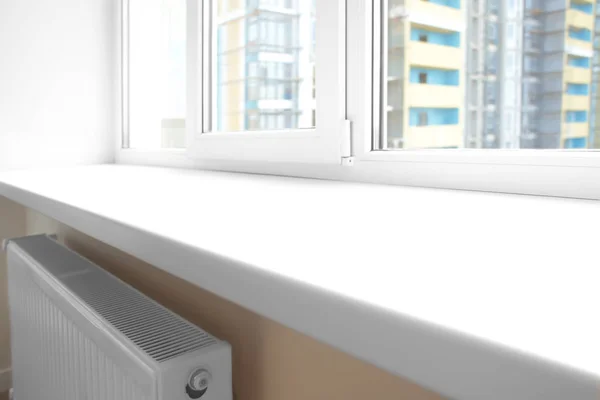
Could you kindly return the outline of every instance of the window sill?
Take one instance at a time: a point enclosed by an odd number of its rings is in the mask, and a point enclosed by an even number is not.
[[[597,257],[598,237],[587,228],[600,226],[599,204],[591,201],[464,192],[201,171],[115,165],[0,172],[0,194],[33,209],[253,311],[449,397],[464,399],[534,399],[543,393],[544,399],[597,399],[600,384],[600,323],[596,317],[599,302]]]

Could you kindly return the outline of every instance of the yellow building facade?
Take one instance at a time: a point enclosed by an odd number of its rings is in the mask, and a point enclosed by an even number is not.
[[[465,93],[465,9],[459,0],[439,0],[433,1],[411,0],[390,1],[387,50],[388,52],[387,79],[384,96],[388,98],[387,115],[388,148],[457,148],[463,145]]]
[[[594,49],[593,42],[595,34],[595,3],[591,0],[569,0],[568,7],[565,11],[564,28],[565,51],[563,55],[563,80],[562,85],[564,89],[561,107],[561,119],[560,148],[586,148],[590,146],[589,140],[591,131],[591,119],[594,112],[592,108],[592,62],[594,55]]]

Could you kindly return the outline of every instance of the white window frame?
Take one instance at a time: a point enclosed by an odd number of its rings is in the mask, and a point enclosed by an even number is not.
[[[204,50],[196,27],[202,23],[203,13],[196,0],[188,0],[188,29],[193,40],[188,40],[188,150],[144,150],[122,149],[119,133],[117,163],[154,165],[282,175],[313,178],[390,184],[409,186],[595,199],[600,199],[600,152],[571,150],[485,150],[471,149],[441,150],[408,150],[396,151],[376,150],[379,127],[380,80],[381,58],[373,55],[381,54],[385,22],[380,19],[379,1],[346,0],[346,20],[345,41],[348,42],[344,75],[348,84],[336,93],[346,99],[345,104],[337,104],[338,114],[333,117],[325,116],[317,117],[317,125],[327,121],[335,121],[326,136],[327,150],[319,149],[319,140],[302,130],[298,132],[267,132],[203,133],[201,116],[203,111],[202,82],[199,69],[190,67],[201,64]],[[329,29],[317,29],[317,43],[327,40]],[[344,119],[352,122],[351,147],[346,136]],[[343,17],[334,31],[344,30]],[[344,36],[335,40],[332,35],[330,44],[343,42]],[[323,84],[317,81],[317,96],[321,93]],[[317,4],[329,2],[317,0]],[[340,51],[336,57],[343,57]]]
[[[455,189],[596,199],[600,199],[600,151],[503,149],[407,150],[395,151],[375,150],[382,135],[378,128],[385,129],[385,124],[378,124],[375,117],[373,147],[369,147],[368,140],[363,140],[363,148],[354,149],[356,156],[355,167],[363,170],[366,180],[405,185]],[[387,40],[382,33],[387,31],[386,21],[382,17],[381,11],[387,8],[387,0],[375,0],[371,16],[364,23],[371,26],[373,34],[372,48],[374,61],[372,72],[373,82],[371,95],[373,99],[373,110],[372,115],[377,116],[380,111],[379,103],[385,94],[385,89],[380,77],[385,76],[385,67],[380,56]],[[355,112],[358,116],[364,104],[348,110],[350,119]],[[355,5],[348,5],[349,10],[355,9],[359,0],[348,0]],[[349,70],[348,81],[360,79]],[[353,42],[358,38],[351,38],[351,31],[347,40]],[[370,44],[365,44],[366,55]],[[362,10],[365,14],[369,14],[368,10]]]
[[[192,158],[203,159],[245,161],[286,162],[337,164],[342,156],[346,108],[346,76],[345,72],[346,48],[346,39],[345,0],[317,1],[316,6],[316,101],[319,105],[316,110],[316,127],[311,129],[223,132],[215,132],[211,127],[216,112],[212,108],[217,100],[211,84],[215,80],[216,58],[211,56],[216,45],[216,34],[211,25],[216,21],[215,0],[204,0],[188,19],[192,56],[188,58],[188,71],[201,71],[201,74],[188,74],[188,84],[191,89],[188,95],[188,108],[194,110],[195,118],[190,126],[190,136],[189,153]]]

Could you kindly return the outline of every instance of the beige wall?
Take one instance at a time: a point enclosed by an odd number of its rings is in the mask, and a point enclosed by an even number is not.
[[[8,312],[8,301],[6,281],[6,259],[4,255],[0,255],[0,393],[6,390],[10,384],[10,347],[9,342],[10,338]],[[25,235],[25,209],[19,205],[12,202],[0,196],[0,241],[9,238]]]
[[[368,399],[387,400],[441,400],[441,396],[394,376],[288,328],[269,320],[134,258],[28,209],[24,218],[27,234],[44,233],[58,233],[61,241],[169,308],[217,336],[230,342],[233,347],[234,392],[237,400],[337,400]]]

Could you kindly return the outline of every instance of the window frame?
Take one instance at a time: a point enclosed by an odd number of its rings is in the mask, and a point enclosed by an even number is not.
[[[196,0],[188,0],[188,7],[192,6],[194,12],[188,15],[188,38],[191,44],[188,54],[193,56],[188,58],[188,79],[189,83],[188,106],[194,116],[188,133],[189,139],[188,153],[191,158],[206,160],[222,160],[338,164],[343,152],[346,108],[346,37],[345,0],[332,0],[317,2],[316,19],[316,69],[316,103],[323,105],[316,108],[316,128],[305,129],[225,132],[216,132],[210,127],[214,114],[215,95],[211,86],[216,68],[216,57],[212,57],[216,42],[216,35],[212,26],[216,18],[214,3],[219,0],[204,1],[199,6]]]
[[[591,149],[586,151],[559,149],[463,149],[388,150],[382,145],[384,138],[385,121],[376,121],[379,114],[386,112],[380,106],[386,93],[383,77],[387,73],[382,50],[386,48],[387,21],[381,12],[387,8],[388,0],[375,0],[370,20],[364,21],[367,25],[371,24],[373,64],[372,73],[373,84],[372,89],[372,114],[375,118],[373,147],[366,146],[355,150],[356,161],[355,165],[359,170],[363,165],[370,169],[383,171],[379,181],[404,185],[514,193],[600,199],[600,151]],[[349,80],[355,80],[359,77],[349,73]],[[432,170],[438,168],[439,176],[435,176]],[[573,182],[583,186],[575,189]],[[481,171],[474,170],[475,166],[481,166]],[[350,3],[359,3],[357,0],[349,0]],[[356,4],[348,9],[355,9]],[[353,42],[357,39],[348,39]]]
[[[117,156],[124,150],[130,150],[130,122],[129,118],[130,110],[130,100],[129,95],[130,89],[129,78],[130,68],[129,59],[130,37],[130,26],[129,22],[130,8],[129,0],[121,0],[119,17],[120,25],[120,40],[118,44],[119,48],[120,60],[120,104],[118,116],[120,121],[120,131],[117,140]]]
[[[346,0],[346,42],[353,44],[347,47],[345,74],[348,84],[345,90],[345,117],[339,117],[341,125],[344,119],[352,121],[351,143],[345,142],[343,126],[336,130],[338,148],[351,145],[351,158],[340,157],[345,150],[326,160],[313,157],[303,158],[295,144],[307,138],[289,136],[279,141],[287,150],[279,155],[267,154],[278,147],[268,142],[275,140],[273,132],[264,135],[242,132],[215,137],[223,133],[209,134],[198,141],[195,128],[203,122],[198,111],[202,109],[202,80],[197,78],[198,70],[189,68],[189,63],[202,64],[203,47],[197,32],[188,34],[188,59],[188,143],[188,150],[138,150],[121,148],[121,132],[119,132],[117,163],[154,165],[280,175],[299,177],[423,187],[592,199],[600,199],[600,151],[558,150],[464,149],[442,150],[377,150],[380,132],[383,128],[378,118],[381,100],[381,71],[386,67],[378,55],[387,38],[381,36],[386,26],[385,20],[379,18],[387,0],[368,2],[361,0]],[[197,0],[188,0],[188,20],[203,17]],[[237,146],[234,152],[229,144],[240,140],[246,144],[257,143],[244,153],[243,146]],[[204,150],[198,145],[212,142],[222,151]]]
[[[130,45],[130,0],[120,0],[116,14],[119,28],[119,34],[115,44],[116,52],[118,56],[118,72],[119,79],[118,98],[116,104],[115,117],[118,122],[115,141],[115,162],[120,163],[147,165],[169,165],[178,166],[190,163],[181,162],[190,143],[189,136],[186,129],[185,147],[159,148],[132,148],[130,138],[131,134],[130,113],[130,57],[129,53]],[[190,8],[190,0],[186,0],[187,7]],[[186,110],[186,119],[191,114]]]

